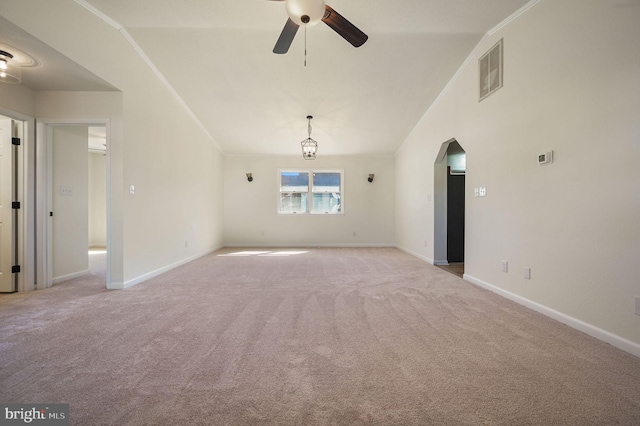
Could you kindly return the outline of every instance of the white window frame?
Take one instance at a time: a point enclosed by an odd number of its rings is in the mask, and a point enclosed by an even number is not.
[[[278,201],[277,203],[278,209],[277,213],[283,215],[342,215],[345,213],[344,194],[344,170],[340,169],[279,169],[277,177],[278,181]],[[340,173],[340,212],[313,212],[313,196],[317,193],[328,193],[326,192],[314,191],[313,175],[316,173]],[[307,212],[294,212],[282,211],[282,207],[281,203],[282,199],[281,193],[286,192],[307,193]],[[309,175],[308,183],[308,190],[304,192],[300,191],[282,191],[282,173],[305,173]]]

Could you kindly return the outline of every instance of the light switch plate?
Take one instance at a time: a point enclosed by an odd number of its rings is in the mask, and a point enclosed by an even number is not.
[[[69,186],[60,186],[60,195],[65,196],[72,196],[73,194],[73,188]]]

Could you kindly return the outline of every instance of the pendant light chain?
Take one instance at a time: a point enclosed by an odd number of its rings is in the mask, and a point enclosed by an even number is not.
[[[304,40],[305,45],[304,56],[304,64],[305,68],[307,65],[307,27],[306,24],[304,28],[305,30],[305,42]]]

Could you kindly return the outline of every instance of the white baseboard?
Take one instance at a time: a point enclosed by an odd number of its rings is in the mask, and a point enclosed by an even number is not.
[[[426,261],[426,262],[431,264],[435,264],[433,259],[424,256],[418,253],[399,245],[395,245],[396,248],[409,254],[422,260]]]
[[[303,244],[299,243],[293,244],[263,244],[225,244],[224,248],[377,248],[396,247],[395,244],[379,243],[369,243],[347,244],[323,244],[313,243]]]
[[[640,344],[631,341],[582,321],[523,297],[505,290],[466,274],[462,277],[471,283],[488,290],[533,310],[591,336],[638,357],[640,357]]]
[[[218,250],[223,247],[215,247],[181,260],[145,274],[124,282],[125,283],[112,283],[107,287],[110,289],[120,289],[129,288],[137,284],[141,283],[184,264],[188,263]]]
[[[52,280],[52,284],[54,285],[58,284],[77,278],[90,274],[90,270],[86,269],[88,270],[80,271],[62,276],[53,278]]]

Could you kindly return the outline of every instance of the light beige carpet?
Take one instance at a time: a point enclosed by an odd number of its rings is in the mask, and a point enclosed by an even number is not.
[[[225,249],[126,290],[108,292],[96,278],[87,277],[35,293],[0,296],[0,402],[69,403],[72,425],[590,425],[640,425],[640,359],[626,353],[482,289],[394,248],[370,249],[293,249],[238,255],[239,249]]]

